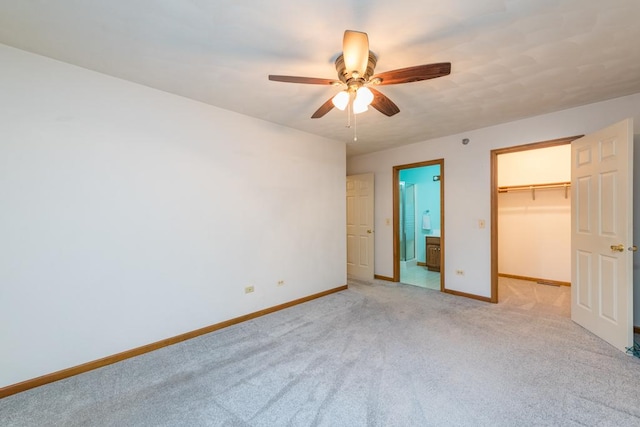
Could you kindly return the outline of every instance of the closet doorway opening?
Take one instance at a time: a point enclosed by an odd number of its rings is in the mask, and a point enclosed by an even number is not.
[[[394,274],[393,281],[440,291],[444,290],[444,249],[444,159],[397,166],[393,167],[393,202]]]
[[[529,308],[542,307],[557,308],[559,315],[570,316],[571,296],[570,288],[571,270],[571,142],[579,136],[495,150],[491,151],[491,302],[496,303],[516,299],[515,303]]]

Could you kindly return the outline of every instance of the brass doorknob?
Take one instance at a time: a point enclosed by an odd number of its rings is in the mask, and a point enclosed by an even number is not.
[[[624,250],[624,245],[620,244],[616,245],[611,245],[610,247],[612,251],[617,252],[623,252]]]
[[[368,229],[367,232],[369,234],[373,233],[372,232],[372,230]]]
[[[630,247],[629,246],[628,250],[634,252],[636,252],[638,249],[639,248],[635,245],[634,245]]]

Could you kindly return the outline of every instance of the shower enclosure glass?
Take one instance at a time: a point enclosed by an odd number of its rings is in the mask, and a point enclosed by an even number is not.
[[[407,261],[415,259],[416,255],[415,244],[415,229],[416,225],[415,210],[415,188],[414,184],[409,184],[401,181],[400,186],[400,256],[401,261]]]

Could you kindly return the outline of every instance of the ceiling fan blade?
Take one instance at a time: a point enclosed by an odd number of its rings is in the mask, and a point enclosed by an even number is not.
[[[406,83],[431,79],[444,76],[450,74],[451,68],[451,63],[438,63],[416,66],[394,70],[378,74],[372,77],[372,79],[378,78],[382,81],[378,84],[385,85]]]
[[[307,84],[328,85],[332,85],[340,82],[336,80],[332,79],[317,78],[309,77],[290,76],[276,75],[269,75],[269,80],[282,82],[297,83]]]
[[[377,90],[370,87],[369,88],[374,95],[374,98],[371,104],[371,106],[387,116],[392,116],[400,112],[400,111],[396,104],[392,102],[389,98]]]
[[[330,110],[334,108],[334,107],[333,101],[332,103],[333,97],[332,97],[323,104],[311,117],[312,118],[320,118],[327,114]]]
[[[362,76],[366,73],[369,57],[369,45],[367,33],[349,30],[346,30],[344,34],[343,43],[343,54],[345,69],[349,73],[356,71]]]

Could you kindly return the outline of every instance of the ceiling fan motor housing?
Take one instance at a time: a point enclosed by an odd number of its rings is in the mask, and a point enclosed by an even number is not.
[[[339,79],[351,89],[356,89],[362,86],[369,81],[369,79],[373,74],[377,61],[377,57],[371,52],[369,52],[367,68],[365,74],[361,75],[356,71],[350,70],[346,70],[343,53],[336,59],[335,64]]]

